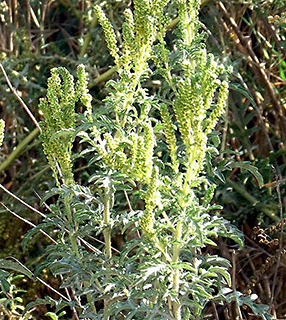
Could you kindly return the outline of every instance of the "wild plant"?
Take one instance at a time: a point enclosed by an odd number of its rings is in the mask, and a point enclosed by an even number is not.
[[[52,228],[57,243],[48,247],[45,262],[36,273],[47,266],[54,275],[63,277],[61,286],[73,299],[61,299],[57,301],[50,298],[30,304],[28,308],[44,302],[56,305],[57,312],[67,304],[71,307],[76,318],[93,319],[164,319],[173,320],[202,319],[208,303],[227,299],[227,293],[231,293],[230,261],[206,252],[207,246],[216,246],[215,238],[219,236],[230,238],[242,245],[243,240],[241,234],[219,215],[221,207],[212,201],[216,186],[212,184],[206,173],[206,164],[217,151],[216,139],[209,139],[224,109],[228,93],[226,70],[206,49],[198,15],[200,0],[189,1],[179,0],[175,2],[179,18],[175,41],[171,45],[166,43],[166,30],[169,23],[168,8],[172,2],[164,0],[134,0],[134,11],[126,9],[124,13],[125,21],[122,27],[122,46],[118,46],[113,28],[99,6],[94,7],[96,14],[104,31],[107,44],[118,70],[118,79],[109,81],[109,94],[100,107],[92,111],[85,70],[81,64],[78,68],[78,80],[75,85],[72,75],[65,68],[54,68],[48,81],[47,97],[41,100],[40,107],[44,115],[44,120],[41,124],[44,150],[58,186],[45,196],[44,201],[54,194],[58,197],[56,203],[49,206],[50,214],[38,228]],[[73,162],[72,145],[77,136],[84,147],[79,156],[87,160],[88,183],[80,185],[74,177]],[[153,81],[160,84],[158,90],[148,91],[147,84]],[[85,114],[76,114],[75,107],[78,102],[86,108]],[[119,232],[122,239],[121,245],[115,242]]]

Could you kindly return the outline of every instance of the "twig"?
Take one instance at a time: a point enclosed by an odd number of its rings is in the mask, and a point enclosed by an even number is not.
[[[217,311],[215,303],[212,301],[211,302],[214,312],[215,320],[219,320],[219,316]]]
[[[5,203],[0,202],[1,205],[9,212],[17,218],[26,223],[34,228],[36,227],[36,225],[30,221],[24,218],[8,208],[8,207],[3,204]],[[58,244],[56,240],[55,240],[48,234],[43,230],[41,229],[39,229],[40,232],[50,240],[56,245]]]
[[[47,216],[33,207],[31,206],[27,203],[5,188],[2,184],[0,184],[0,188],[5,192],[11,196],[25,206],[36,213],[40,215],[44,218],[47,219]],[[100,253],[102,252],[90,244],[85,240],[79,236],[77,238],[89,249],[95,253],[101,254]],[[69,229],[65,229],[65,232],[69,233]]]
[[[263,83],[271,101],[279,119],[280,119],[280,130],[282,134],[282,137],[285,141],[286,135],[285,129],[286,127],[286,118],[284,109],[276,96],[272,85],[267,76],[264,66],[260,62],[253,50],[251,46],[251,43],[247,37],[243,36],[238,26],[225,7],[223,3],[219,0],[218,4],[223,13],[224,16],[232,28],[239,41],[235,43],[239,49],[243,49],[243,53],[249,65],[254,71],[258,76],[262,83]]]
[[[278,182],[276,186],[276,191],[278,196],[280,208],[280,225],[281,223],[280,232],[279,247],[277,257],[274,275],[273,278],[273,283],[271,292],[270,309],[271,310],[273,305],[274,299],[275,290],[278,272],[279,267],[280,265],[281,257],[281,253],[283,245],[283,229],[284,225],[283,220],[283,206],[281,196],[280,188],[280,184]]]
[[[31,206],[27,203],[18,197],[7,189],[1,184],[0,183],[0,187],[3,191],[11,196],[25,206],[29,209],[42,216],[42,217],[46,218],[46,214],[45,216],[44,214],[33,207]]]
[[[70,300],[65,296],[61,293],[52,287],[47,283],[43,280],[37,276],[38,277],[34,278],[43,284],[54,292],[66,301],[69,302],[71,302],[71,300]],[[14,260],[25,269],[34,277],[34,275],[32,271],[24,265],[18,260],[14,257],[10,256],[12,257],[8,257],[6,258],[10,258]]]
[[[37,127],[40,132],[41,132],[41,128],[40,128],[39,124],[34,116],[28,107],[22,99],[18,94],[14,87],[12,85],[2,64],[0,62],[0,68],[2,71],[6,81],[10,89],[15,96],[18,100],[29,116],[34,123]]]
[[[236,254],[235,250],[232,250],[232,288],[235,293],[236,291]],[[235,312],[236,314],[239,318],[239,320],[243,320],[242,314],[239,306],[236,300],[235,303]]]

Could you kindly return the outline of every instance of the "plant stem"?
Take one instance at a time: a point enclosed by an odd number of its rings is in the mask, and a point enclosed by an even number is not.
[[[103,232],[105,244],[105,252],[107,260],[107,265],[110,264],[110,260],[112,256],[111,245],[111,229],[109,223],[110,225],[110,206],[111,190],[112,190],[110,181],[109,177],[107,177],[104,184],[104,222],[105,228]],[[109,304],[110,302],[108,298],[104,298],[104,320],[109,320],[109,317],[107,313]],[[105,280],[107,284],[109,281],[109,277],[107,276]]]
[[[19,157],[26,147],[39,133],[39,129],[37,128],[35,128],[24,140],[20,142],[16,148],[15,148],[4,162],[0,164],[0,172],[1,172],[7,168],[8,167],[9,167],[12,162]]]
[[[127,116],[129,111],[130,105],[132,105],[133,100],[137,90],[140,85],[140,79],[144,71],[143,67],[145,62],[149,56],[150,48],[149,44],[142,44],[142,46],[140,50],[139,58],[134,68],[134,70],[135,76],[130,87],[130,91],[125,100],[122,109],[124,110],[124,114],[123,118],[120,123],[120,126],[123,128],[126,122]]]
[[[80,256],[78,248],[76,230],[77,232],[77,227],[73,220],[72,213],[70,206],[71,196],[66,195],[64,199],[65,207],[68,219],[72,227],[72,231],[70,233],[69,231],[69,236],[73,251],[78,259]],[[88,301],[93,312],[96,313],[96,310],[92,296],[90,293],[87,293],[87,301]],[[86,281],[83,283],[86,288],[89,286],[89,283]]]
[[[179,301],[179,286],[180,272],[178,268],[175,268],[175,269],[173,277],[173,290],[177,297],[177,301],[173,301],[172,306],[173,311],[174,319],[179,320],[181,320],[181,305]],[[181,247],[180,240],[181,242],[182,226],[182,220],[179,220],[177,223],[176,229],[174,234],[175,242],[173,249],[173,258],[172,260],[173,264],[177,264],[179,260],[179,256]]]
[[[242,196],[246,199],[254,206],[259,210],[268,216],[274,221],[276,222],[280,222],[280,221],[279,217],[276,216],[274,212],[264,205],[264,206],[259,205],[259,201],[255,198],[241,185],[233,181],[228,178],[227,181],[230,186],[234,189]]]
[[[107,258],[109,259],[112,257],[111,246],[111,230],[109,225],[110,221],[110,182],[108,178],[108,181],[104,188],[104,222],[105,228],[103,232],[104,236],[105,243],[106,253]]]
[[[85,36],[83,45],[80,51],[80,56],[83,57],[86,53],[88,46],[91,40],[91,30],[95,28],[98,22],[96,15],[95,14],[91,22],[88,30]]]
[[[75,232],[75,228],[74,223],[70,206],[70,196],[66,195],[64,198],[65,207],[69,223],[70,223],[73,229],[69,234],[69,236],[71,243],[73,251],[76,255],[76,257],[77,257],[81,256],[79,254],[77,242],[77,238]]]

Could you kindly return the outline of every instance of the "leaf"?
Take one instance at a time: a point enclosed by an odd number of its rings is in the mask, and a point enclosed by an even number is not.
[[[256,107],[256,104],[253,97],[252,96],[249,91],[242,87],[240,84],[236,83],[233,83],[229,85],[229,88],[235,91],[239,92],[248,99],[254,108]]]
[[[207,292],[204,287],[197,285],[196,284],[194,291],[195,295],[196,293],[197,295],[207,299],[211,299],[213,298],[212,295]]]
[[[179,264],[178,263],[179,267],[180,267],[187,270],[191,271],[195,273],[196,271],[197,270],[193,267],[192,266],[191,264],[187,262],[184,262]]]
[[[208,270],[208,272],[219,274],[220,274],[224,277],[230,287],[231,285],[231,278],[229,273],[227,269],[222,267],[216,266],[212,267],[211,266]]]
[[[51,139],[52,142],[54,140],[61,137],[65,138],[69,138],[69,140],[72,136],[74,132],[74,129],[72,128],[62,128],[62,129],[56,132],[52,135],[50,139]]]
[[[236,167],[247,170],[252,173],[252,174],[256,179],[258,183],[260,189],[264,184],[263,176],[259,173],[258,168],[250,164],[250,163],[246,161],[244,162],[236,162],[238,163],[232,162],[229,164],[231,168],[238,168]]]
[[[53,196],[61,194],[63,192],[62,189],[58,188],[54,187],[56,188],[52,188],[50,191],[46,192],[44,196],[41,200],[41,205],[48,199],[52,197]]]
[[[8,260],[0,259],[0,268],[11,270],[18,272],[25,275],[31,279],[32,279],[33,275],[33,273],[25,267],[22,265],[20,263]]]
[[[237,302],[238,306],[247,305],[251,308],[255,315],[260,315],[263,320],[271,320],[274,318],[266,311],[270,308],[269,307],[268,305],[254,303],[254,302],[257,298],[257,294],[253,294],[248,296],[244,296],[241,292],[237,291],[233,292],[229,293],[231,294],[223,295],[224,297],[228,302],[235,301]]]
[[[61,298],[58,300],[56,300],[48,296],[47,296],[43,299],[37,299],[27,304],[24,310],[23,314],[25,314],[30,310],[40,305],[49,305],[52,307],[56,306],[56,312],[67,306],[68,306],[71,308],[73,308],[75,304],[76,303],[72,301],[70,302],[66,301]]]
[[[44,315],[47,316],[48,316],[53,320],[58,320],[58,316],[54,313],[52,312],[48,312]]]
[[[7,281],[6,277],[9,276],[9,273],[2,270],[1,271],[0,269],[1,273],[3,272],[0,277],[0,285],[3,292],[5,293],[9,292],[9,290],[11,286],[11,284]],[[4,276],[4,272],[6,273]]]

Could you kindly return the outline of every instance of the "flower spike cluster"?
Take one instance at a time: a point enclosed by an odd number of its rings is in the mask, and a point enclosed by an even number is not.
[[[80,65],[77,70],[79,79],[75,86],[73,76],[64,67],[55,68],[51,70],[51,76],[48,80],[48,84],[47,97],[40,99],[39,106],[43,113],[45,119],[40,123],[42,131],[41,136],[45,154],[52,169],[58,186],[60,186],[60,179],[64,184],[69,185],[74,183],[72,168],[71,155],[72,145],[74,138],[73,134],[75,127],[75,103],[80,99],[83,104],[86,108],[90,119],[91,119],[91,97],[89,93],[88,94],[86,75],[83,65]]]
[[[107,165],[113,169],[120,170],[137,181],[146,182],[150,181],[153,169],[153,152],[155,144],[155,138],[150,120],[148,120],[148,114],[151,107],[151,100],[148,96],[148,92],[140,86],[149,71],[148,61],[152,53],[152,47],[154,42],[165,33],[165,29],[168,19],[164,14],[164,9],[168,2],[160,0],[134,0],[134,11],[127,9],[124,11],[125,21],[122,27],[122,34],[123,38],[122,49],[119,57],[119,51],[114,31],[110,23],[99,6],[95,7],[96,14],[103,29],[105,34],[107,44],[118,68],[119,78],[118,82],[112,81],[108,82],[112,88],[112,92],[106,100],[107,104],[115,110],[115,118],[118,128],[115,135],[108,133],[104,134],[105,143],[101,143],[98,136],[98,141],[97,149]],[[139,109],[139,113],[135,106],[136,104]],[[137,118],[140,113],[140,119]]]

